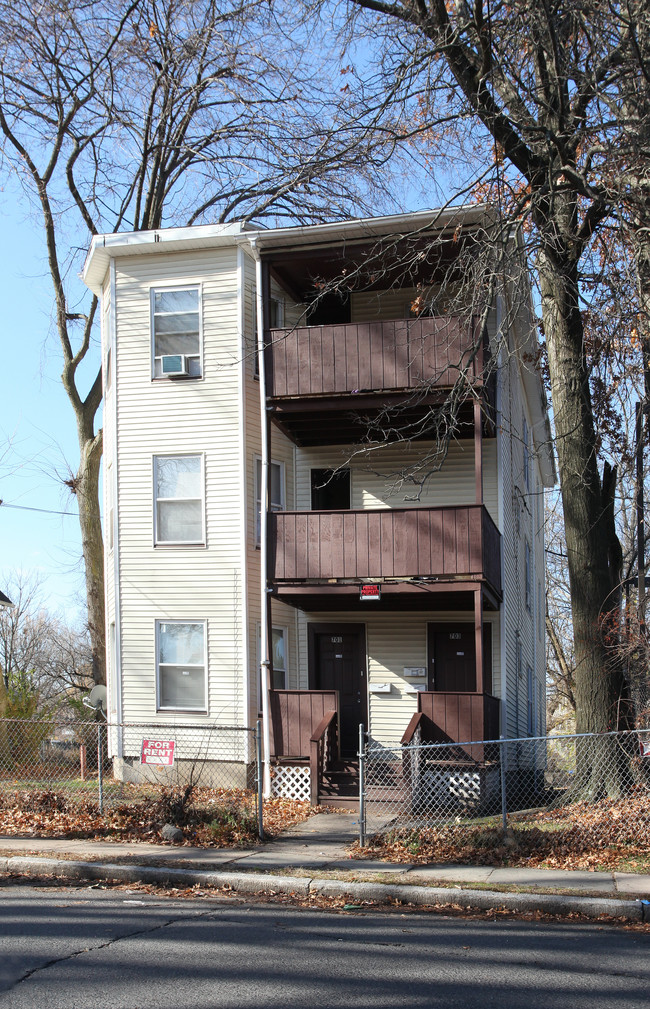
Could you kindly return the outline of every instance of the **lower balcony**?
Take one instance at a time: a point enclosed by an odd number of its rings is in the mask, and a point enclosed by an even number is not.
[[[455,593],[469,595],[472,586],[480,584],[492,592],[495,605],[501,597],[501,537],[486,508],[478,504],[452,507],[296,512],[278,512],[270,514],[270,576],[278,597],[303,608],[325,606],[330,609],[360,601],[360,586],[369,582],[379,584],[379,600],[360,604],[398,608],[401,601],[410,608],[436,609],[432,595]],[[462,608],[463,604],[459,596],[455,600],[456,608]]]

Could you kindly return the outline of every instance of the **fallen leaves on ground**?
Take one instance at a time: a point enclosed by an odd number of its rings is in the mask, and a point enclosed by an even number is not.
[[[258,842],[258,826],[255,794],[242,789],[218,789],[194,788],[187,800],[181,790],[163,789],[146,793],[138,785],[131,789],[126,784],[123,797],[107,806],[101,814],[96,800],[72,797],[54,790],[0,792],[0,833],[7,835],[27,835],[57,838],[126,841],[141,841],[164,844],[159,831],[166,821],[175,823],[183,830],[183,845],[203,847],[234,847],[247,846]],[[312,810],[308,803],[290,799],[272,798],[264,801],[263,820],[265,833],[271,837],[307,818]]]
[[[354,857],[380,858],[399,863],[458,863],[498,866],[518,866],[565,869],[608,870],[650,871],[650,794],[647,789],[640,787],[623,799],[603,799],[596,803],[579,802],[560,807],[510,816],[505,836],[500,823],[478,825],[465,823],[397,829],[372,837],[365,848],[354,845]]]

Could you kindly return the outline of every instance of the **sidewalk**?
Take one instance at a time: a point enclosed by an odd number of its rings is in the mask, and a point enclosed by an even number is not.
[[[507,906],[514,910],[545,910],[557,913],[609,914],[650,920],[650,906],[640,902],[650,899],[650,876],[616,872],[567,871],[551,869],[499,868],[442,864],[406,865],[377,860],[352,860],[345,851],[356,836],[357,824],[353,814],[316,814],[268,843],[246,850],[197,848],[151,844],[0,836],[0,872],[42,873],[87,878],[117,878],[128,881],[167,882],[192,886],[195,882],[229,887],[247,893],[268,890],[350,896],[364,900],[399,899],[418,904],[451,903],[477,907]]]

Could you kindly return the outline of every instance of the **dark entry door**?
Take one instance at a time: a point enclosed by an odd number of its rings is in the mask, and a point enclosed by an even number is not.
[[[309,646],[310,684],[313,689],[331,689],[339,691],[341,743],[342,755],[350,756],[358,752],[358,741],[359,723],[366,723],[367,700],[365,648],[365,629],[363,625],[340,624],[336,625],[309,624]]]
[[[428,631],[429,678],[430,689],[443,692],[475,692],[477,688],[476,683],[476,642],[474,625],[458,623],[444,626],[429,624]],[[490,694],[492,682],[492,650],[491,625],[487,622],[483,627],[483,691]]]

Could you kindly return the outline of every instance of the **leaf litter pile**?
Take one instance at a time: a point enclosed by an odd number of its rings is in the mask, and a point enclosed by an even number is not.
[[[209,789],[189,786],[185,788],[161,788],[154,793],[144,794],[135,787],[131,796],[126,790],[122,801],[113,801],[100,813],[97,801],[50,790],[0,792],[0,834],[43,836],[55,838],[126,841],[142,841],[165,844],[160,832],[164,824],[171,824],[181,829],[183,834],[182,844],[201,847],[239,847],[258,843],[258,827],[255,794],[241,789]],[[264,801],[263,818],[265,834],[272,836],[307,818],[312,810],[307,802],[272,797]]]
[[[499,819],[479,824],[459,823],[394,829],[371,838],[366,848],[354,847],[354,858],[381,858],[393,862],[474,864],[496,866],[518,866],[565,869],[650,871],[650,793],[643,787],[621,800],[604,799],[594,803],[578,802],[566,806],[509,816],[505,836]]]

